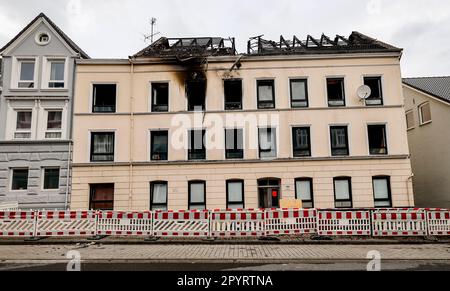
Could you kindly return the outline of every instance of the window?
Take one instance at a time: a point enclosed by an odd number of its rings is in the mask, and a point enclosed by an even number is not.
[[[345,106],[345,98],[344,79],[342,78],[330,78],[326,80],[328,81],[327,82],[328,105],[331,107],[340,106]]]
[[[168,186],[167,182],[161,181],[157,181],[159,182],[151,182],[150,184],[151,194],[150,192],[151,198],[150,208],[153,212],[153,210],[160,210],[167,211],[167,193],[168,189],[167,186]]]
[[[17,114],[16,126],[16,130],[14,134],[14,138],[17,139],[30,139],[31,137],[32,112],[30,111],[18,111]]]
[[[386,126],[384,125],[369,125],[368,127],[369,145],[369,151],[371,155],[384,155],[388,154],[386,136]]]
[[[225,106],[225,110],[238,110],[242,109],[242,80],[234,79],[230,79],[232,80],[224,80],[224,84]]]
[[[60,173],[60,169],[58,168],[45,168],[43,172],[44,172],[44,182],[43,189],[46,190],[54,190],[59,189]]]
[[[301,128],[293,128],[293,156],[296,157],[307,157],[311,156],[310,135],[310,128],[308,127],[303,127]]]
[[[371,95],[366,99],[366,105],[370,106],[371,105],[383,105],[382,85],[382,81],[381,77],[364,77],[364,84],[369,87],[370,87],[371,91]]]
[[[188,160],[202,160],[206,159],[206,151],[204,141],[206,131],[204,130],[191,130],[188,132],[189,138]]]
[[[62,136],[62,111],[48,111],[47,114],[47,129],[45,134],[45,138],[48,139],[60,139]]]
[[[242,180],[228,180],[226,185],[227,195],[227,209],[243,209],[245,208],[244,199],[244,181]]]
[[[419,106],[419,111],[420,125],[424,125],[429,123],[432,122],[431,113],[430,103],[427,102]]]
[[[89,210],[114,210],[114,184],[90,184],[90,197]]]
[[[50,88],[64,88],[65,86],[65,81],[64,83],[65,77],[65,60],[50,60],[50,74],[48,86]]]
[[[308,107],[308,97],[307,80],[305,79],[295,79],[291,80],[290,81],[291,106],[293,108],[297,108]]]
[[[406,113],[406,118],[407,126],[407,130],[409,130],[415,128],[415,123],[414,112],[415,111],[411,110],[407,112]]]
[[[19,60],[20,73],[19,74],[18,88],[35,88],[35,59],[22,59],[24,60]]]
[[[168,158],[168,131],[152,131],[151,134],[151,160],[167,160]]]
[[[392,207],[391,195],[390,182],[390,177],[387,177],[382,176],[378,177],[373,177],[373,185],[374,197],[375,207]]]
[[[345,156],[349,155],[348,136],[348,131],[347,126],[332,126],[334,127],[330,127],[331,141],[331,150],[332,156]]]
[[[28,169],[13,169],[12,172],[12,179],[11,190],[27,190],[28,186]]]
[[[116,100],[117,88],[116,84],[93,84],[93,113],[112,113],[116,112]]]
[[[201,111],[205,110],[206,88],[206,80],[201,79],[199,80],[191,80],[186,82],[186,90],[188,102],[188,111]]]
[[[202,210],[206,209],[206,182],[204,181],[191,181],[188,183],[189,193],[189,197],[188,201],[189,205],[189,210]]]
[[[115,134],[107,132],[92,132],[91,135],[91,162],[109,162],[114,161],[114,146]]]
[[[305,208],[312,208],[314,207],[313,198],[313,190],[312,179],[310,178],[300,178],[295,180],[295,184],[296,198],[297,199],[302,201],[302,207]]]
[[[351,178],[347,177],[342,177],[338,178],[334,178],[334,184],[335,204],[335,208],[352,208],[352,199],[351,182]]]
[[[41,33],[36,34],[35,39],[36,43],[41,46],[46,45],[50,42],[50,36],[49,34],[45,32],[41,32]]]
[[[226,129],[225,132],[226,154],[226,158],[229,159],[243,159],[244,157],[243,142],[243,130],[241,129]]]
[[[260,128],[259,131],[259,154],[260,158],[276,158],[277,156],[276,141],[276,129],[274,128]]]
[[[168,112],[169,88],[169,84],[167,83],[153,83],[151,84],[152,88],[152,109],[151,107],[152,112]]]
[[[268,109],[275,108],[275,91],[274,80],[258,80],[257,83],[257,93],[258,109]]]

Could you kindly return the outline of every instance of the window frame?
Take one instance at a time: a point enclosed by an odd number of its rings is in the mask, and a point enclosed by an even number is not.
[[[116,82],[92,82],[91,85],[91,95],[90,100],[91,98],[90,107],[90,113],[95,114],[114,114],[118,112],[118,106],[119,88],[119,84]],[[98,111],[95,110],[96,106],[95,105],[95,101],[96,99],[94,95],[95,93],[95,86],[97,86],[98,85],[114,85],[116,89],[115,95],[114,110],[110,112],[106,112]]]
[[[329,76],[325,78],[325,87],[327,95],[327,103],[328,107],[333,108],[346,107],[347,102],[346,101],[346,92],[345,83],[346,85],[345,79],[347,79],[343,76]],[[334,105],[330,103],[328,83],[329,80],[338,80],[342,81],[342,94],[343,94],[342,98],[343,104]]]
[[[308,78],[290,78],[289,81],[290,102],[290,108],[294,109],[303,108],[309,108],[309,93]],[[305,85],[305,97],[304,102],[306,102],[306,105],[304,106],[295,106],[294,107],[293,102],[295,102],[293,98],[293,91],[292,84],[295,82],[303,82]],[[295,101],[298,102],[300,101]]]
[[[224,96],[224,110],[227,111],[236,111],[243,110],[243,80],[240,78],[233,78],[229,79],[225,79],[223,80]],[[228,82],[240,82],[241,88],[241,94],[240,98],[239,107],[237,108],[227,108],[227,103],[238,103],[236,102],[227,102],[227,97],[225,87],[225,83]]]
[[[350,142],[349,133],[349,126],[347,125],[330,125],[329,128],[330,144],[330,148],[331,156],[334,157],[345,157],[350,156],[350,147],[349,140]],[[333,137],[332,132],[334,128],[345,128],[346,134],[346,146],[347,144],[346,150],[347,150],[346,154],[335,154],[334,155],[333,150],[337,150],[341,148],[333,148]]]
[[[378,98],[372,98],[370,97],[364,100],[365,102],[365,106],[371,107],[376,106],[384,106],[384,102],[383,77],[382,75],[364,75],[363,78],[363,84],[367,86],[366,83],[366,79],[378,79],[378,80],[380,95]],[[381,102],[378,104],[370,104],[370,103],[366,102],[371,100],[378,100]]]
[[[302,200],[302,206],[302,207],[307,209],[310,208],[314,208],[314,193],[313,178],[305,177],[300,177],[302,178],[297,178],[294,180],[295,192],[295,197],[297,200],[301,200],[298,196],[298,191],[297,182],[309,182],[310,187],[311,199],[309,200]],[[304,203],[311,203],[311,207],[305,207],[303,204]]]
[[[46,90],[52,91],[63,90],[67,90],[68,88],[68,77],[69,61],[68,57],[64,56],[47,56],[43,57],[43,78],[41,86],[41,89]],[[64,64],[64,75],[63,80],[51,80],[51,66],[53,62],[65,63]],[[50,83],[63,83],[63,87],[52,87],[51,88]]]
[[[159,81],[157,82],[150,82],[150,110],[151,112],[160,113],[169,112],[170,108],[170,82],[168,81]],[[167,104],[158,105],[154,103],[155,99],[153,85],[167,85]],[[159,110],[155,107],[157,106],[167,106],[167,109],[163,110]]]
[[[341,176],[339,177],[334,177],[333,180],[334,201],[334,208],[338,209],[353,208],[353,202],[352,183],[352,179],[351,177]],[[346,181],[348,182],[349,194],[349,198],[344,200],[345,199],[339,199],[338,201],[336,194],[336,181]],[[339,207],[335,204],[338,202],[350,202],[350,206],[348,207]]]
[[[89,184],[89,209],[91,210],[95,209],[92,206],[93,200],[92,200],[94,192],[93,185],[94,187],[105,186],[106,189],[106,185],[111,186],[112,184],[113,194],[113,200],[101,200],[98,202],[107,203],[112,203],[112,208],[105,210],[107,211],[114,210],[115,198],[115,192],[116,188],[115,187],[115,183],[92,183],[94,184]],[[104,210],[106,209],[101,209]]]
[[[257,109],[260,110],[271,110],[276,109],[276,95],[275,83],[275,79],[257,79],[256,82],[257,105]],[[272,100],[270,101],[261,101],[259,91],[260,83],[265,83],[266,81],[266,83],[271,82],[272,88]],[[272,104],[272,106],[268,107],[264,107],[260,105],[262,104]]]
[[[431,107],[431,103],[429,101],[425,101],[427,102],[424,102],[419,105],[418,104],[419,120],[419,125],[422,126],[432,123],[433,119],[432,120]],[[423,121],[423,117],[422,108],[427,105],[429,106],[430,114],[430,120],[425,122]]]
[[[206,105],[207,89],[207,79],[199,79],[195,80],[186,80],[185,83],[185,93],[187,104],[187,111],[190,112],[196,112],[196,106],[191,107],[190,102],[190,98],[189,83],[198,83],[202,82],[204,83],[205,91],[205,95],[203,101],[202,108],[202,112],[206,111],[207,103]]]
[[[150,161],[168,161],[169,157],[169,130],[166,130],[162,129],[160,130],[150,130]],[[154,138],[154,134],[160,134],[162,133],[166,133],[167,139],[165,155],[165,158],[163,159],[154,159],[153,156],[155,154],[159,154],[154,152],[154,142],[153,144]]]
[[[377,208],[390,208],[393,206],[392,197],[392,193],[391,178],[390,176],[380,175],[378,176],[373,176],[372,179],[372,187],[373,191],[374,207]],[[376,198],[375,187],[375,180],[381,180],[384,179],[387,181],[388,195],[388,200],[384,199],[378,199]],[[376,206],[376,202],[385,202],[387,201],[389,202],[389,206]]]
[[[22,167],[18,167],[16,168],[10,168],[10,183],[9,188],[11,192],[27,192],[29,188],[29,175],[30,169],[28,168]],[[13,189],[14,181],[14,172],[17,171],[27,171],[27,176],[26,183],[27,181],[26,189]]]
[[[167,211],[168,209],[168,182],[166,181],[151,181],[150,184],[150,211],[154,211],[153,207],[156,206],[165,206],[165,210],[163,211]],[[155,185],[165,185],[166,187],[165,199],[165,203],[155,203],[153,202],[154,188]]]
[[[200,161],[207,160],[207,152],[205,143],[206,131],[205,129],[188,129],[188,146],[187,153],[188,157],[187,157],[189,161]],[[195,148],[195,138],[195,131],[202,131],[202,149],[192,149],[190,148],[194,145]],[[198,150],[198,152],[202,151],[202,158],[192,158],[192,155],[196,153]]]
[[[259,159],[276,159],[278,156],[277,133],[277,128],[275,127],[258,127],[258,155]],[[266,130],[270,129],[270,133],[272,136],[272,131],[274,131],[275,132],[274,139],[275,156],[271,157],[262,157],[261,153],[264,152],[269,152],[269,151],[261,149],[261,139],[260,130],[264,130],[262,129]],[[270,152],[272,151],[271,149]]]
[[[294,158],[299,158],[310,157],[312,156],[311,137],[311,126],[292,126],[291,129],[292,150],[293,159]],[[296,154],[295,141],[295,131],[299,129],[306,129],[308,132],[308,148],[309,154],[307,155],[300,155]]]
[[[368,144],[369,156],[385,156],[389,155],[387,131],[387,125],[383,123],[384,124],[380,123],[376,124],[367,124],[367,140]],[[384,148],[372,148],[370,144],[370,128],[373,127],[383,127],[385,146]],[[384,153],[374,153],[371,151],[376,149],[383,150],[386,152]]]
[[[63,138],[63,134],[64,114],[64,109],[52,109],[48,108],[50,109],[45,109],[46,122],[45,126],[44,139],[47,140],[60,140]],[[48,127],[49,113],[51,112],[60,112],[61,114],[61,128],[59,129],[49,129]],[[56,138],[51,138],[47,137],[48,132],[49,134],[54,133],[59,133],[60,135],[60,137]]]
[[[26,140],[32,140],[33,138],[33,129],[34,121],[33,123],[34,110],[30,108],[15,108],[14,110],[13,108],[15,115],[15,120],[13,132],[12,137],[13,140],[23,141]],[[17,128],[19,117],[19,113],[31,113],[30,128],[25,130],[23,129],[19,129]],[[29,137],[24,138],[16,137],[17,136],[15,135],[20,133],[25,134],[29,134]]]
[[[202,180],[191,180],[189,181],[188,182],[188,209],[191,210],[192,210],[192,206],[204,206],[204,210],[208,209],[207,208],[206,195],[206,181]],[[191,200],[191,185],[194,184],[202,184],[203,186],[204,192],[203,199],[203,203],[193,202]]]
[[[61,168],[59,167],[44,167],[43,166],[41,176],[42,174],[42,182],[41,189],[44,191],[59,191],[59,190],[61,186]],[[47,188],[45,187],[46,171],[49,170],[58,170],[58,187],[56,188]]]
[[[230,206],[233,205],[242,205],[242,209],[246,209],[245,208],[245,183],[243,179],[229,179],[227,180],[226,181],[226,207],[227,209],[231,209]],[[242,192],[241,194],[242,200],[239,202],[234,201],[230,201],[229,184],[231,183],[240,183],[242,187]],[[235,209],[241,209],[240,207],[236,208],[232,208]]]
[[[414,110],[412,109],[409,110],[405,112],[406,123],[407,131],[414,129],[415,129],[416,126]],[[413,121],[412,127],[408,127],[408,115],[411,114],[412,116],[412,120],[413,118],[412,123]]]
[[[35,56],[18,56],[13,58],[13,73],[11,80],[11,89],[16,90],[33,91],[38,89],[38,79],[39,65],[39,61],[38,63],[39,58]],[[21,66],[22,62],[27,62],[29,63],[34,62],[33,80],[21,80],[21,70],[22,70]],[[33,87],[27,88],[29,87],[20,87],[18,83],[33,83]]]
[[[245,140],[244,129],[240,128],[226,128],[224,129],[225,137],[224,139],[225,143],[225,159],[228,160],[240,160],[244,159],[244,154]],[[242,149],[237,149],[237,148],[230,150],[227,147],[227,131],[231,131],[232,130],[233,131],[234,139],[234,146],[238,148],[238,134],[240,130],[242,134]],[[231,151],[231,153],[240,153],[240,157],[229,157],[229,151]]]
[[[89,159],[91,163],[111,163],[115,162],[116,142],[116,132],[114,131],[90,131],[90,146]],[[111,160],[105,161],[96,161],[92,159],[94,153],[93,152],[94,147],[93,136],[97,134],[103,135],[112,134],[113,136],[113,154],[112,152],[113,159]],[[109,155],[107,154],[101,154],[104,155]]]

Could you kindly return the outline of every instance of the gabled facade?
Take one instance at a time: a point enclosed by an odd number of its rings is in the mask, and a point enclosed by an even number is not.
[[[18,201],[21,208],[64,208],[68,206],[70,190],[70,180],[72,108],[75,60],[89,57],[77,46],[44,14],[40,14],[32,21],[14,38],[0,50],[3,61],[3,90],[0,100],[0,202]]]
[[[422,78],[409,78],[403,79],[403,93],[405,100],[405,104],[408,132],[408,138],[411,155],[411,160],[414,174],[413,182],[416,204],[420,207],[427,207],[450,208],[450,162],[450,77],[424,77]]]
[[[72,209],[112,209],[117,210],[247,208],[279,207],[281,199],[301,199],[305,208],[409,207],[414,205],[402,93],[400,62],[402,50],[355,32],[349,37],[313,39],[275,42],[259,39],[250,41],[248,54],[236,55],[233,44],[220,37],[200,38],[162,38],[129,59],[119,60],[78,60],[77,65],[77,78],[74,108],[74,141]],[[365,84],[372,88],[372,94],[365,100],[358,97],[357,90]]]

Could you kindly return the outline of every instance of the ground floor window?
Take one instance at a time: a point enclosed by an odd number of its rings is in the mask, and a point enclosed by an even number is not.
[[[202,210],[206,209],[206,182],[204,181],[190,181],[188,184],[188,188],[189,188],[188,192],[189,196],[188,202],[189,206],[189,210]]]
[[[90,184],[90,198],[89,209],[94,210],[114,210],[114,184]]]
[[[305,208],[312,208],[314,207],[313,198],[313,190],[312,179],[310,178],[299,178],[295,180],[295,184],[296,198],[297,199],[302,201],[302,207]]]
[[[334,178],[334,185],[335,203],[335,207],[338,208],[352,208],[352,199],[351,182],[351,178],[349,177],[337,177],[339,178]]]
[[[167,207],[167,182],[162,181],[159,181],[155,182],[151,182],[150,185],[151,192],[150,194],[151,198],[150,209],[153,210],[164,210],[164,211],[168,210]]]
[[[241,209],[245,208],[244,197],[244,181],[242,180],[228,180],[227,183],[226,187],[227,193],[227,209]]]
[[[373,185],[374,199],[375,207],[392,207],[391,195],[390,178],[391,177],[383,176],[379,176],[377,177],[373,177]]]

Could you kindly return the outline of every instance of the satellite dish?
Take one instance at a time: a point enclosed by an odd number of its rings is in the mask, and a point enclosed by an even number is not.
[[[361,85],[357,90],[357,94],[360,99],[365,99],[369,98],[372,92],[370,87],[366,85]]]

